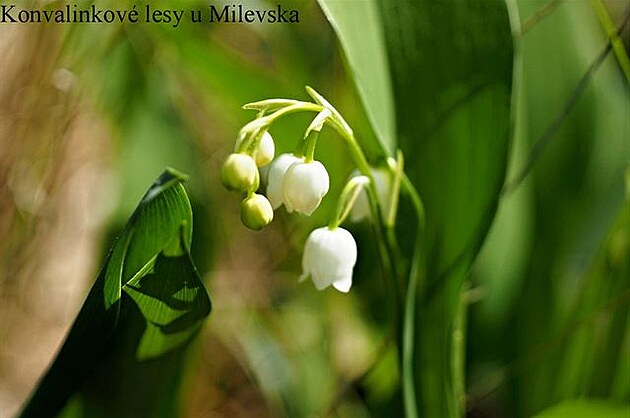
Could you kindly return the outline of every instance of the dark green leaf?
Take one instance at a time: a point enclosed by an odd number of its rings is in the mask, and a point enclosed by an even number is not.
[[[104,265],[58,355],[23,411],[21,417],[52,417],[59,414],[70,397],[76,395],[72,403],[73,415],[78,410],[86,417],[145,417],[172,416],[176,406],[175,395],[185,348],[211,310],[210,300],[190,257],[189,250],[192,233],[192,210],[182,183],[186,177],[169,168],[146,193],[110,252]]]
[[[522,362],[528,365],[515,373],[512,397],[517,400],[518,413],[528,416],[564,399],[584,396],[628,400],[628,385],[615,386],[622,381],[629,382],[624,366],[623,340],[627,337],[627,303],[619,303],[619,298],[630,286],[627,259],[628,247],[615,244],[621,237],[628,236],[628,206],[623,207],[623,177],[630,149],[629,88],[611,53],[603,62],[599,59],[608,42],[590,2],[564,2],[529,30],[522,41],[524,97],[525,112],[519,129],[529,150],[544,142],[542,152],[533,154],[532,167],[527,186],[530,202],[524,209],[530,211],[531,226],[527,231],[533,244],[527,253],[521,255],[527,268],[514,277],[502,273],[495,276],[495,280],[504,284],[511,282],[513,294],[495,295],[505,300],[517,296],[520,303],[506,306],[511,310],[496,313],[509,320],[501,331],[518,329],[512,347],[504,348],[505,363]],[[529,21],[548,5],[548,1],[518,2],[523,21]],[[551,136],[544,135],[557,119],[560,123]],[[518,172],[528,166],[529,159],[514,167]],[[484,284],[490,293],[498,289],[489,282]],[[534,360],[531,353],[546,347]],[[612,257],[615,247],[621,256]],[[511,260],[513,254],[506,254],[506,259]]]
[[[426,277],[420,285],[416,324],[414,364],[418,366],[415,375],[416,399],[423,416],[434,417],[461,416],[464,395],[461,366],[462,330],[456,329],[458,308],[464,279],[493,219],[505,175],[510,138],[513,47],[508,12],[504,1],[492,0],[392,2],[381,0],[381,6],[393,83],[398,139],[406,160],[406,170],[422,197],[426,210],[426,240],[423,245],[427,261]],[[401,234],[407,232],[409,222],[401,221]]]

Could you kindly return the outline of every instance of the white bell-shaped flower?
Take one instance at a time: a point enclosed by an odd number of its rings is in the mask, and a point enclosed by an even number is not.
[[[292,164],[299,162],[303,162],[304,159],[291,154],[281,154],[269,165],[267,176],[267,197],[271,204],[274,210],[280,207],[285,202],[284,199],[283,185],[286,172]]]
[[[300,282],[310,276],[317,290],[322,290],[331,285],[341,292],[347,293],[351,289],[353,271],[357,258],[357,244],[349,231],[339,227],[333,229],[322,227],[312,231],[306,242],[302,260],[303,273]]]
[[[327,193],[329,189],[329,176],[323,164],[318,161],[312,161],[310,162],[298,162],[291,165],[288,169],[284,177],[283,187],[284,197],[284,203],[288,212],[296,211],[310,216],[318,207],[322,199]]]

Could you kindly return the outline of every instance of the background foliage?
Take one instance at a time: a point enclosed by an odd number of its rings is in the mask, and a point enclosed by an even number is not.
[[[181,365],[181,386],[175,403],[181,417],[392,416],[402,412],[398,351],[392,343],[393,300],[383,298],[389,284],[382,279],[369,226],[349,224],[360,245],[353,291],[348,295],[316,291],[307,283],[297,284],[302,247],[308,231],[327,222],[340,188],[352,169],[347,152],[332,131],[323,130],[317,153],[331,175],[331,191],[313,218],[289,217],[280,210],[271,227],[258,234],[245,230],[238,220],[238,201],[218,185],[218,166],[230,151],[239,128],[255,115],[239,109],[242,104],[270,97],[307,98],[302,87],[310,84],[327,97],[348,120],[374,163],[402,148],[407,172],[426,202],[428,231],[423,249],[427,264],[416,302],[415,379],[420,412],[433,416],[505,417],[623,416],[630,400],[630,185],[630,117],[627,63],[629,25],[619,31],[616,50],[608,40],[628,14],[624,0],[439,1],[391,2],[372,0],[345,2],[299,0],[284,5],[300,9],[299,25],[109,26],[0,25],[0,235],[0,416],[14,416],[52,360],[113,242],[148,185],[169,165],[191,174],[186,186],[195,218],[191,254],[213,299],[213,311]],[[310,120],[298,116],[272,129],[279,152],[291,150]],[[409,255],[415,219],[405,198],[396,224],[403,252]],[[398,265],[406,271],[409,258]],[[202,1],[186,7],[206,7]]]

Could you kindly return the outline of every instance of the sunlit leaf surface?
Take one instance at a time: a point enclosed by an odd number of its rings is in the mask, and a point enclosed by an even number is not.
[[[114,245],[61,350],[22,413],[21,417],[52,417],[58,415],[70,397],[75,396],[68,414],[72,416],[99,417],[173,416],[176,407],[174,386],[180,374],[185,348],[211,310],[211,303],[189,254],[192,231],[192,210],[182,183],[186,177],[169,168],[148,190]]]
[[[324,0],[318,1],[336,33],[340,42],[367,114],[382,148],[389,155],[395,155],[396,141],[394,109],[389,72],[381,22],[377,2],[373,0],[354,2],[347,2]]]
[[[567,401],[549,408],[542,412],[534,416],[534,418],[620,418],[627,417],[630,412],[628,406],[614,404],[603,401],[585,400],[576,400],[574,401]]]

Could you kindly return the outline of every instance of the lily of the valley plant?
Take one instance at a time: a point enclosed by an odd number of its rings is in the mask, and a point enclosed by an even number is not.
[[[351,289],[353,271],[357,258],[357,245],[351,233],[340,226],[349,216],[354,222],[368,219],[372,222],[385,275],[391,279],[397,317],[412,318],[415,307],[415,294],[419,257],[414,255],[406,293],[400,290],[400,279],[394,269],[396,253],[399,249],[393,231],[400,191],[405,191],[418,215],[416,253],[424,226],[424,210],[418,194],[404,173],[402,153],[388,157],[385,167],[376,167],[369,164],[351,128],[338,111],[324,97],[308,86],[307,91],[314,101],[310,102],[287,99],[270,99],[244,105],[244,109],[257,110],[257,117],[240,130],[233,153],[227,157],[222,168],[221,179],[225,187],[242,195],[241,218],[244,225],[252,230],[261,230],[272,222],[274,211],[284,206],[287,211],[309,216],[316,211],[329,189],[330,178],[325,166],[315,159],[318,136],[325,124],[331,126],[346,144],[356,168],[338,198],[337,208],[328,225],[316,229],[307,237],[302,260],[303,273],[299,280],[311,279],[319,291],[331,287],[345,293]],[[299,112],[313,112],[315,117],[297,143],[294,152],[280,155],[274,159],[275,143],[268,129],[279,119]],[[406,323],[396,326],[402,353],[403,388],[407,413],[413,415],[413,383],[410,365],[411,353],[409,347],[413,347],[413,327]],[[266,188],[261,192],[261,173],[259,169],[266,166]]]

